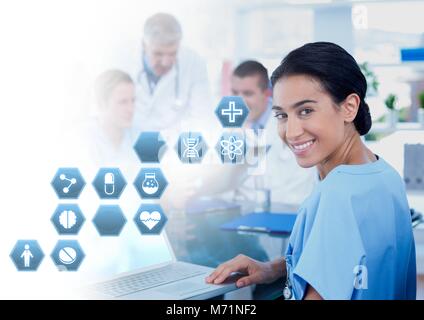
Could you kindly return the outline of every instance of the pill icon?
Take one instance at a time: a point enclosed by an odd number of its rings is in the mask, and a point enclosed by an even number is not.
[[[106,172],[104,176],[104,191],[106,195],[113,195],[113,194],[115,190],[114,178],[114,174],[110,172]]]
[[[71,247],[65,247],[59,250],[59,259],[63,264],[67,264],[67,265],[71,264],[75,262],[77,258],[77,253],[75,249]]]

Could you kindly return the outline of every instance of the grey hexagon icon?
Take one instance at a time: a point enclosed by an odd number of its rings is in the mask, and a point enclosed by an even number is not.
[[[57,267],[59,271],[77,271],[85,257],[85,255],[82,249],[77,240],[59,240],[51,253],[51,257],[53,261]]]
[[[55,210],[51,218],[51,220],[59,235],[76,235],[80,230],[82,226],[85,221],[85,219],[82,212],[77,204],[59,204]]]
[[[121,232],[123,228],[127,221],[127,220],[123,213],[121,209],[118,205],[100,205],[93,219],[93,223],[95,226],[98,232],[101,236],[118,236]]]
[[[146,163],[159,163],[165,152],[167,148],[167,146],[165,141],[160,133],[155,131],[145,131],[141,132],[134,146],[134,149],[139,158],[141,162]]]
[[[175,146],[175,149],[180,159],[183,163],[200,163],[202,160],[208,149],[208,147],[201,133],[199,132],[185,132],[181,133],[177,142]]]
[[[246,140],[243,134],[235,132],[224,132],[221,136],[215,147],[215,148],[223,164],[229,163],[230,164],[243,164],[245,160],[246,148],[247,150],[246,144]]]
[[[59,168],[56,173],[51,183],[51,184],[57,195],[61,199],[76,199],[78,198],[86,183],[81,174],[78,168]]]
[[[137,211],[136,215],[134,217],[134,221],[141,234],[145,235],[152,234],[156,235],[160,234],[165,225],[168,220],[162,209],[160,205],[154,204],[142,204]]]
[[[39,245],[37,240],[18,240],[11,252],[10,257],[14,263],[18,271],[36,271],[44,257],[44,253]]]
[[[215,112],[221,124],[225,128],[240,128],[243,124],[247,118],[249,110],[244,101],[242,97],[238,96],[224,96],[220,101],[216,108]]]
[[[168,184],[168,183],[162,172],[160,168],[142,168],[138,174],[134,182],[134,185],[141,198],[148,199],[159,199],[162,195],[164,191]]]
[[[101,168],[96,175],[92,184],[96,191],[98,195],[101,199],[118,199],[121,195],[126,186],[127,183],[122,173],[119,168]]]

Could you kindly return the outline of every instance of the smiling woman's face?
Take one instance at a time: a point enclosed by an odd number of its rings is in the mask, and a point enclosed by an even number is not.
[[[280,78],[275,85],[273,91],[273,108],[275,115],[278,120],[278,129],[281,139],[288,145],[295,155],[297,161],[300,166],[305,168],[314,166],[318,164],[326,162],[338,150],[345,140],[345,123],[343,113],[333,101],[328,93],[325,92],[318,81],[308,76],[299,75]]]

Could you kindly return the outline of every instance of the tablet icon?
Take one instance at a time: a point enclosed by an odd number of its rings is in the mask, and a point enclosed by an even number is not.
[[[60,271],[77,271],[80,265],[85,257],[84,253],[77,240],[59,240],[56,245],[51,254],[51,258]]]
[[[59,260],[63,263],[67,265],[71,264],[75,262],[77,258],[77,253],[75,249],[71,247],[65,247],[59,250],[59,252],[58,257],[59,255]]]

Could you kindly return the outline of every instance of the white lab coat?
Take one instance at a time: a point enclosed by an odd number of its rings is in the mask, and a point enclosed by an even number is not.
[[[123,167],[127,168],[131,167],[138,168],[139,161],[133,147],[135,143],[138,133],[131,128],[126,129],[121,144],[117,147],[113,145],[96,118],[92,118],[78,126],[68,135],[67,142],[69,151],[67,157],[81,163],[90,170],[97,170],[100,166],[113,167]]]
[[[136,77],[137,91],[137,95],[136,112],[134,122],[135,128],[145,131],[160,131],[164,129],[173,129],[186,131],[193,128],[201,128],[201,122],[207,121],[207,118],[214,117],[213,112],[213,107],[210,103],[210,93],[206,65],[204,61],[193,51],[182,46],[179,50],[176,63],[170,71],[161,78],[154,89],[153,94],[151,94],[149,85],[146,74],[142,66],[139,70]]]

